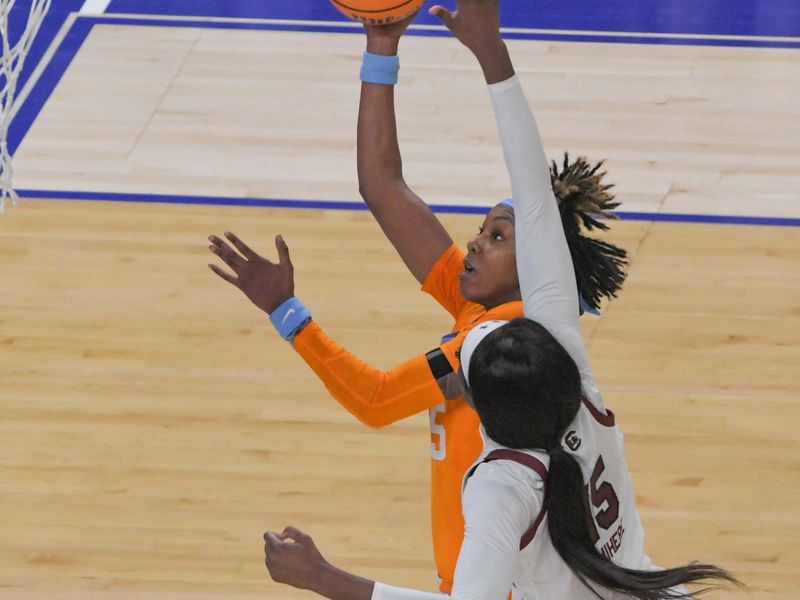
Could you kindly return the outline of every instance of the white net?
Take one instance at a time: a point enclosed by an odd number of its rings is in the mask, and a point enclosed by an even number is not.
[[[51,0],[26,0],[30,5],[24,29],[16,40],[10,39],[16,32],[10,31],[12,20],[15,24],[19,19],[11,13],[17,0],[0,0],[0,38],[2,38],[2,55],[0,59],[0,213],[4,211],[6,202],[10,201],[15,206],[18,198],[12,187],[13,170],[11,163],[12,158],[9,151],[7,143],[9,128],[14,115],[14,101],[17,83],[33,41],[51,4]]]

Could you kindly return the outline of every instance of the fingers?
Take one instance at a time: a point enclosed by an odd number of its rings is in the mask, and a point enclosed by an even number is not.
[[[246,261],[232,248],[223,240],[215,236],[210,236],[209,240],[212,244],[208,247],[212,252],[218,256],[230,267],[238,274],[241,268],[245,265]]]
[[[278,254],[279,262],[282,265],[287,265],[290,267],[292,266],[288,246],[280,234],[275,239],[275,243]]]
[[[272,532],[264,532],[263,538],[265,543],[264,548],[265,557],[264,560],[264,564],[271,573],[275,550],[281,543],[276,534]]]
[[[312,542],[312,537],[300,530],[292,526],[287,526],[281,534],[281,538],[284,539],[288,538],[293,540],[296,542],[304,543]]]
[[[429,14],[438,18],[442,21],[447,28],[452,30],[453,25],[453,21],[455,17],[455,13],[452,12],[440,5],[435,5],[428,10]]]
[[[278,535],[273,532],[265,532],[263,537],[265,542],[265,550],[271,551],[278,547],[282,542]]]
[[[226,281],[238,287],[238,277],[232,275],[223,270],[219,267],[210,263],[208,266],[213,272]]]
[[[233,244],[236,248],[243,256],[249,260],[251,260],[259,256],[246,244],[232,232],[226,232],[225,235]]]

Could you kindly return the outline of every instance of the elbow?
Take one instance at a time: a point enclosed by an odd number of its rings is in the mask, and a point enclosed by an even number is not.
[[[383,411],[377,410],[369,410],[355,416],[361,423],[372,429],[381,429],[391,424],[392,420],[385,418],[388,416]]]
[[[387,191],[391,188],[391,181],[389,178],[371,177],[366,179],[359,177],[359,193],[364,202],[369,205],[377,200],[381,197],[386,195]]]
[[[389,196],[388,187],[384,185],[368,184],[359,186],[359,193],[362,199],[369,209],[373,213],[381,207],[381,199],[385,199]]]
[[[360,169],[358,180],[359,185],[358,189],[361,197],[367,205],[378,202],[382,198],[389,196],[396,195],[399,191],[408,188],[403,178],[402,174],[386,173],[377,173],[370,169],[365,171]]]
[[[358,190],[360,195],[362,199],[365,203],[369,204],[371,198],[373,193],[369,185],[365,183],[359,178],[359,186]]]
[[[378,385],[370,396],[366,396],[362,397],[357,411],[353,413],[361,423],[373,429],[381,429],[395,422],[397,418],[394,411],[387,406],[387,396],[382,385]]]
[[[379,429],[387,426],[391,424],[396,420],[392,416],[391,411],[387,411],[381,404],[375,404],[374,400],[362,395],[344,392],[340,389],[333,389],[326,385],[329,392],[334,399],[362,424],[373,429]]]

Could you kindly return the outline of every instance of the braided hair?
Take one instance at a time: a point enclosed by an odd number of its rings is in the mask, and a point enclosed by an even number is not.
[[[626,278],[625,268],[628,264],[626,251],[613,244],[584,234],[584,229],[588,232],[595,230],[607,231],[609,226],[599,219],[617,219],[611,211],[620,205],[609,191],[614,185],[602,183],[607,171],[601,171],[604,161],[591,165],[585,157],[579,157],[571,163],[569,154],[565,153],[561,169],[554,159],[550,166],[552,188],[558,202],[561,219],[574,267],[578,290],[586,304],[593,309],[598,309],[603,297],[611,298],[616,296]]]

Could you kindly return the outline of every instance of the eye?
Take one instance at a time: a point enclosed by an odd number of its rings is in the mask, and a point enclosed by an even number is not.
[[[504,239],[504,238],[503,234],[499,231],[494,231],[496,232],[493,232],[491,237],[493,240],[497,240],[499,241]]]
[[[485,228],[483,226],[479,226],[478,231],[478,235],[480,235],[484,232]]]

